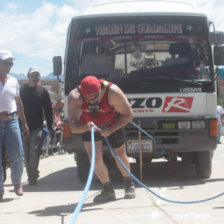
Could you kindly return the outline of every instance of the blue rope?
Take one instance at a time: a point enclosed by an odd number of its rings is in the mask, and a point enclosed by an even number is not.
[[[91,142],[92,150],[91,165],[90,169],[89,174],[86,185],[85,186],[83,194],[80,200],[73,213],[72,220],[71,218],[70,224],[74,224],[76,221],[79,213],[83,205],[85,199],[90,187],[92,180],[94,172],[95,160],[95,146],[94,131],[94,127],[92,127],[91,130]]]
[[[152,136],[149,134],[144,130],[132,121],[130,123],[138,129],[147,136],[155,143],[158,144],[157,140]]]
[[[117,155],[114,150],[112,146],[106,137],[105,136],[105,141],[115,157],[119,162],[125,170],[137,183],[143,187],[148,191],[160,199],[171,203],[188,204],[200,203],[215,199],[224,195],[224,192],[221,193],[215,196],[200,200],[192,201],[182,201],[170,200],[163,197],[159,195],[153,191],[138,179],[130,172]],[[73,214],[70,224],[74,224],[76,221],[79,213],[83,205],[85,199],[90,187],[92,180],[94,172],[95,160],[95,150],[94,127],[92,127],[91,132],[92,156],[91,161],[91,165],[88,178],[87,181],[83,194]],[[157,141],[150,135],[138,126],[133,122],[131,121],[132,124],[144,133],[151,139],[155,142]],[[102,128],[98,130],[102,131]]]
[[[105,141],[112,152],[113,154],[125,170],[136,182],[154,195],[162,200],[172,203],[187,204],[191,204],[205,202],[211,200],[212,200],[221,196],[224,195],[224,192],[221,193],[215,196],[201,200],[191,201],[182,201],[170,200],[163,197],[154,192],[148,187],[138,179],[130,172],[117,155],[114,150],[112,146],[106,137],[105,139],[104,137]],[[135,124],[133,125],[138,126],[133,122],[130,123]],[[150,138],[153,139],[152,135]],[[148,134],[147,135],[148,137]]]

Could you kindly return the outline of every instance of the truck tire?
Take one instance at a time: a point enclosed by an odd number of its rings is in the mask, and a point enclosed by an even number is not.
[[[88,157],[86,153],[75,153],[75,158],[77,166],[77,170],[78,178],[79,178],[81,182],[86,182],[89,174],[90,164]]]
[[[90,163],[88,157],[86,153],[75,153],[75,159],[77,167],[77,172],[78,178],[79,178],[81,182],[86,182],[88,178],[89,174],[90,167]],[[111,172],[111,170],[116,169],[118,169],[116,165],[115,161],[111,154],[107,153],[109,154],[104,154],[103,158],[104,160],[104,162],[108,169],[108,172]]]
[[[196,157],[196,164],[195,162],[196,173],[199,178],[206,179],[210,177],[212,170],[212,155],[210,151],[204,151],[200,152],[197,152]]]

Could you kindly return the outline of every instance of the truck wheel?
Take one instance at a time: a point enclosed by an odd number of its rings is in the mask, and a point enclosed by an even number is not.
[[[196,172],[198,177],[204,179],[206,179],[210,177],[212,169],[212,155],[210,151],[203,151],[201,152],[197,152],[196,157]]]
[[[86,182],[89,174],[90,164],[88,157],[89,156],[85,153],[75,153],[75,158],[77,166],[77,173],[79,178],[81,182]]]

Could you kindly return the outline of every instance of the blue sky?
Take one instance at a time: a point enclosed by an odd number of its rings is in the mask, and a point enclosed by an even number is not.
[[[1,29],[0,42],[0,49],[6,49],[11,50],[15,58],[15,64],[12,69],[11,72],[19,74],[26,74],[30,66],[39,66],[43,76],[52,72],[52,57],[58,55],[64,56],[64,52],[67,28],[70,19],[92,4],[96,4],[106,2],[118,1],[116,0],[47,0],[43,1],[39,0],[0,0],[0,25]],[[194,3],[204,14],[205,12],[214,23],[215,21],[216,30],[224,31],[224,18],[223,14],[224,6],[224,1],[216,0],[186,0],[185,2]]]

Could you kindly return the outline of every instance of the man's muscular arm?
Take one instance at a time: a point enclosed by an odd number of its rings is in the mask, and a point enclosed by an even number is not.
[[[105,137],[106,137],[110,135],[110,134],[123,127],[131,121],[133,117],[133,114],[132,109],[127,99],[127,98],[122,91],[117,85],[113,84],[110,88],[108,95],[109,104],[119,113],[118,121],[116,122],[111,126],[107,128],[104,128],[103,132],[100,134]]]

